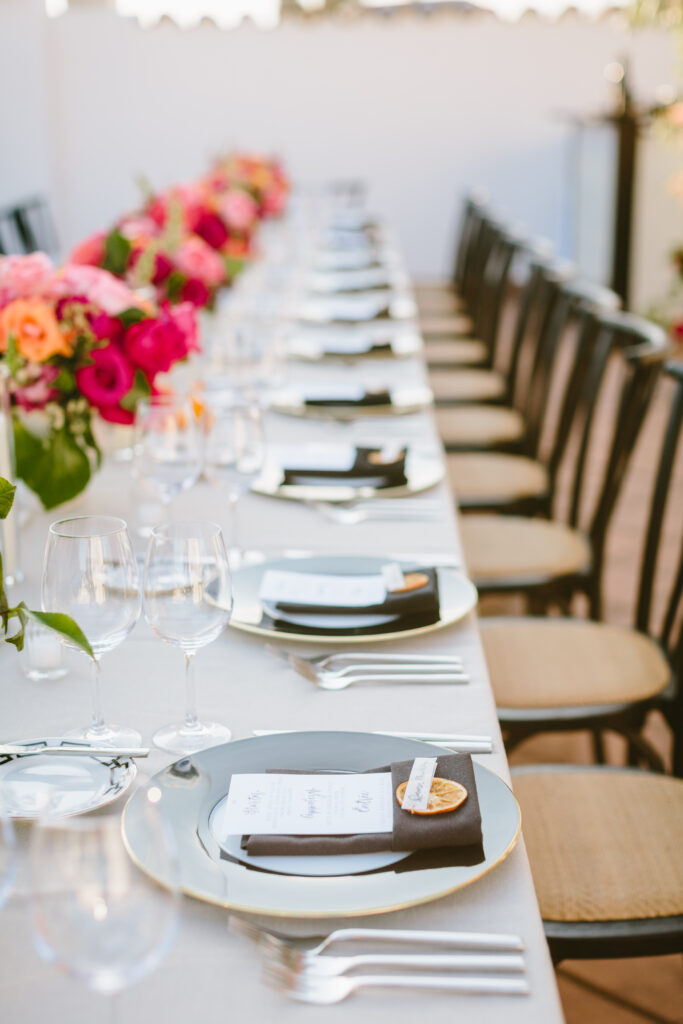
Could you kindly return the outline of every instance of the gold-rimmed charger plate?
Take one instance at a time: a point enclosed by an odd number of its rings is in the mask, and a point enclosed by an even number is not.
[[[357,644],[404,638],[443,629],[465,617],[477,605],[478,595],[474,584],[455,567],[429,564],[428,557],[421,563],[399,559],[361,555],[314,555],[270,560],[238,569],[233,574],[233,608],[230,623],[231,627],[265,637],[305,643]],[[426,568],[436,568],[439,596],[438,616],[432,621],[416,621],[403,615],[391,615],[359,611],[348,615],[325,615],[324,611],[307,613],[283,613],[261,601],[259,594],[262,577],[268,569],[283,571],[335,575],[365,575],[378,573],[390,561],[397,561],[404,573]]]
[[[414,414],[430,407],[433,402],[433,394],[429,388],[393,388],[389,390],[390,401],[373,405],[369,403],[335,404],[334,397],[344,397],[340,390],[339,396],[335,396],[334,388],[330,388],[328,404],[307,404],[307,397],[318,397],[313,393],[309,396],[303,393],[284,391],[275,393],[270,400],[270,406],[275,412],[298,417],[349,421],[372,416],[390,416]]]
[[[233,772],[262,772],[269,768],[314,770],[361,771],[413,757],[452,753],[417,741],[364,733],[328,731],[292,733],[248,739],[214,747],[178,761],[155,775],[152,784],[161,790],[163,808],[177,844],[181,889],[189,896],[241,912],[278,917],[320,918],[361,916],[388,912],[430,902],[477,881],[501,863],[514,848],[520,833],[520,811],[513,794],[503,780],[476,762],[474,768],[482,820],[483,848],[457,848],[413,854],[391,866],[364,874],[318,877],[285,875],[252,868],[226,855],[209,828],[210,812],[226,794]],[[145,826],[144,795],[140,790],[128,801],[123,818],[124,837],[129,854],[142,870],[157,878]]]
[[[274,445],[269,448],[266,464],[258,478],[253,482],[251,490],[256,493],[271,497],[307,502],[316,501],[339,503],[375,498],[396,498],[409,497],[433,488],[444,478],[444,465],[441,456],[432,449],[421,449],[418,445],[408,444],[405,465],[406,484],[386,487],[355,486],[351,483],[325,483],[322,477],[320,483],[284,484],[284,468],[278,457],[278,446]],[[397,442],[393,447],[401,447]]]

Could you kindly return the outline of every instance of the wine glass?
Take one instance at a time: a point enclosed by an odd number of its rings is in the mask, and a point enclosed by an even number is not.
[[[136,436],[133,464],[133,473],[145,489],[149,492],[168,510],[174,497],[193,486],[200,474],[202,462],[202,433],[191,397],[184,395],[160,394],[146,397],[139,401],[136,410],[135,432]],[[142,534],[149,535],[149,529],[143,530]]]
[[[16,872],[17,856],[16,837],[11,818],[7,812],[0,793],[0,910],[6,901],[11,890]]]
[[[89,988],[111,998],[112,1020],[116,1016],[118,992],[155,970],[172,947],[178,928],[177,865],[172,840],[164,822],[161,791],[151,783],[145,790],[145,798],[135,823],[145,829],[155,882],[133,863],[124,844],[120,814],[86,817],[58,818],[48,813],[33,826],[29,850],[32,938],[40,956]]]
[[[216,640],[228,623],[232,607],[232,596],[228,559],[220,526],[203,520],[162,524],[153,529],[149,540],[144,573],[143,596],[145,617],[152,630],[163,640],[181,648],[184,654],[186,671],[186,713],[184,723],[163,727],[154,734],[153,741],[157,746],[177,754],[189,754],[229,740],[231,731],[222,724],[199,721],[196,710],[194,671],[194,656],[198,649]]]
[[[210,483],[226,492],[230,514],[231,556],[234,569],[239,565],[242,555],[239,541],[238,518],[237,512],[239,500],[249,489],[262,470],[265,456],[265,448],[262,411],[258,404],[236,396],[208,399],[204,465],[204,474]]]
[[[67,735],[92,743],[128,747],[140,746],[142,736],[135,730],[105,724],[101,708],[100,685],[100,656],[116,648],[129,634],[139,618],[141,604],[137,564],[125,521],[117,517],[102,515],[89,515],[56,521],[50,525],[44,559],[41,594],[43,611],[66,613],[75,619],[89,641],[94,654],[91,664],[92,715],[90,726]]]

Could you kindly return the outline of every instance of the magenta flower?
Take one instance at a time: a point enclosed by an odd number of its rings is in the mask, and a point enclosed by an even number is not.
[[[181,290],[180,297],[182,301],[191,303],[194,307],[203,308],[209,303],[211,294],[205,283],[196,278],[191,278],[186,281]]]
[[[101,348],[93,349],[90,354],[93,362],[77,371],[76,376],[78,388],[85,398],[104,415],[104,410],[108,410],[117,405],[134,384],[134,368],[120,349],[114,343],[110,342]]]
[[[229,233],[224,223],[218,215],[206,209],[202,209],[198,214],[193,225],[193,231],[215,250],[221,249],[227,241],[229,237]]]
[[[59,373],[58,367],[48,364],[44,364],[39,367],[38,375],[29,383],[21,387],[14,387],[12,393],[17,404],[28,410],[41,409],[50,401],[57,397],[58,391],[51,386]]]
[[[149,379],[153,380],[158,372],[167,372],[175,362],[185,357],[187,353],[187,346],[183,332],[169,316],[157,319],[148,319],[129,327],[124,340],[124,351],[133,364],[143,370]]]

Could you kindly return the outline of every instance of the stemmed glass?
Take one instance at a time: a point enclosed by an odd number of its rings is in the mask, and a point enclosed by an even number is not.
[[[147,838],[155,876],[161,884],[154,882],[133,863],[124,845],[120,814],[60,819],[47,814],[33,826],[29,854],[33,940],[40,956],[86,986],[111,998],[112,1021],[117,1016],[116,994],[157,968],[175,941],[178,922],[177,866],[173,846],[162,816],[160,789],[151,784],[145,791],[146,799],[139,813]]]
[[[135,427],[136,438],[134,450],[133,473],[143,486],[148,491],[168,510],[172,501],[177,495],[193,486],[200,474],[202,465],[202,432],[191,398],[185,395],[160,394],[142,399],[137,405]]]
[[[153,631],[163,640],[181,648],[184,654],[186,671],[186,713],[184,723],[163,727],[154,734],[153,741],[158,747],[179,754],[189,754],[229,740],[231,731],[222,724],[199,721],[196,710],[194,671],[194,656],[198,650],[216,640],[228,623],[232,607],[232,595],[228,559],[220,527],[214,523],[202,521],[163,523],[152,530],[145,563],[143,593],[145,617]]]
[[[101,707],[100,684],[100,656],[116,648],[129,634],[138,620],[141,605],[137,564],[125,521],[115,516],[91,515],[60,520],[50,525],[44,560],[42,583],[42,608],[47,611],[65,613],[75,619],[89,641],[95,656],[91,662],[92,718],[87,728],[73,732],[68,736],[97,744],[116,745],[123,747],[141,745],[141,734],[134,730],[105,724]]]
[[[256,403],[233,396],[229,398],[217,398],[208,404],[204,461],[204,474],[209,482],[225,491],[230,513],[231,554],[233,568],[237,567],[241,560],[237,512],[239,499],[246,493],[263,468],[265,448],[262,411]]]

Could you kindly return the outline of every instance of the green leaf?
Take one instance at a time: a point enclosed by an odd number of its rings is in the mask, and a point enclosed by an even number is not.
[[[125,274],[132,247],[130,241],[123,236],[117,229],[113,229],[107,237],[105,241],[105,252],[103,264],[104,269],[117,276],[121,277]]]
[[[8,516],[13,504],[16,491],[16,486],[6,479],[0,476],[0,519],[4,519]]]
[[[173,304],[178,302],[182,290],[187,280],[186,275],[179,271],[173,270],[169,275],[164,283],[168,300]]]
[[[67,424],[63,428],[54,431],[44,439],[35,438],[19,420],[15,419],[14,428],[17,473],[38,496],[45,509],[50,509],[74,497],[84,489],[90,479],[91,471],[88,456],[72,435]]]
[[[5,355],[4,356],[5,362],[10,373],[13,376],[23,367],[26,361],[18,352],[17,341],[15,335],[10,333],[8,339]]]
[[[30,609],[22,602],[19,607],[27,617],[60,634],[77,646],[94,659],[94,653],[85,635],[77,624],[70,616],[60,613],[34,611]]]
[[[66,367],[62,367],[59,371],[58,375],[51,384],[52,387],[67,393],[74,391],[76,387],[76,379],[74,373]]]
[[[121,408],[134,413],[138,402],[141,398],[147,397],[151,393],[151,389],[146,377],[140,369],[136,369],[135,373],[134,382],[131,388],[123,397],[120,401]]]
[[[147,318],[145,311],[137,307],[131,307],[117,314],[117,318],[126,330],[135,323],[138,323]]]
[[[233,257],[223,257],[227,277],[229,282],[233,281],[243,270],[247,260]]]

